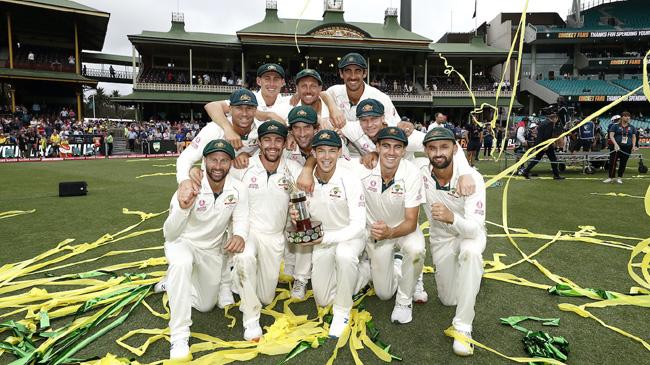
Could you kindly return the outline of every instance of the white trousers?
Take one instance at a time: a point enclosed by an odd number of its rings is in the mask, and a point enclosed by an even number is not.
[[[254,257],[254,260],[247,260],[242,262],[243,266],[239,268],[235,264],[235,273],[238,269],[242,269],[245,274],[251,281],[259,299],[264,304],[268,304],[272,302],[275,296],[280,270],[280,264],[283,257],[285,245],[285,240],[283,232],[272,234],[258,232],[250,230],[244,254]]]
[[[168,261],[167,278],[167,293],[169,298],[170,314],[169,326],[172,342],[190,335],[191,317],[192,307],[204,313],[210,311],[217,303],[222,271],[222,267],[226,264],[228,255],[224,252],[220,246],[212,249],[201,249],[182,239],[178,239],[174,241],[165,243],[165,255]],[[259,312],[260,305],[253,288],[248,280],[243,277],[240,283],[242,288],[240,308],[244,314],[244,323],[255,311]],[[234,259],[235,263],[248,260],[243,254],[235,254]]]
[[[356,239],[347,241],[331,244],[313,246],[312,261],[313,266],[312,271],[312,287],[316,303],[322,307],[332,304],[335,311],[347,313],[351,310],[353,304],[352,297],[357,286],[357,282],[359,277],[359,258],[365,247],[365,243],[364,239]]]
[[[452,323],[457,329],[471,332],[475,313],[474,309],[477,295],[479,291],[483,270],[482,254],[486,246],[486,236],[472,240],[459,238],[446,241],[430,242],[433,262],[436,268],[435,274],[438,296],[442,304],[450,306],[457,305],[456,313]]]
[[[312,246],[303,246],[287,242],[285,248],[284,256],[285,272],[293,277],[304,282],[308,282],[311,277],[312,263]]]
[[[370,260],[370,267],[374,289],[378,297],[383,300],[388,300],[397,292],[396,299],[396,303],[404,305],[408,305],[412,303],[412,298],[417,280],[422,271],[424,265],[425,251],[425,241],[422,233],[418,228],[415,231],[407,235],[395,239],[376,241],[370,239],[366,250]],[[403,256],[401,270],[396,272],[393,264],[395,245],[399,247]]]

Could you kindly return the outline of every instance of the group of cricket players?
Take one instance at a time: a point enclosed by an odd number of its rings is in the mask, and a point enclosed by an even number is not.
[[[333,319],[329,325],[329,337],[340,337],[348,325],[354,295],[370,285],[380,300],[395,300],[390,322],[407,324],[413,319],[413,302],[423,303],[429,299],[421,280],[426,250],[425,237],[418,224],[421,206],[429,221],[429,248],[434,266],[438,297],[443,305],[456,306],[452,327],[467,338],[471,338],[475,302],[483,273],[482,256],[486,243],[485,215],[486,201],[483,177],[470,166],[452,131],[438,126],[425,133],[416,130],[410,122],[401,120],[389,97],[366,83],[367,61],[359,54],[353,52],[341,58],[337,68],[343,83],[324,90],[319,72],[305,68],[296,75],[297,93],[291,97],[279,94],[285,83],[285,72],[279,64],[263,64],[257,71],[258,92],[239,88],[227,100],[208,103],[205,108],[213,122],[208,123],[179,157],[176,165],[178,188],[171,199],[169,215],[164,224],[165,252],[168,263],[167,275],[154,287],[157,292],[167,291],[170,309],[170,359],[178,361],[191,360],[189,345],[192,307],[203,312],[235,303],[233,292],[239,296],[246,341],[258,341],[264,334],[259,322],[262,306],[273,302],[281,270],[293,277],[291,296],[303,300],[310,284],[318,307],[332,306]],[[290,194],[298,189],[304,191],[310,220],[321,223],[323,236],[306,244],[287,243],[286,232],[301,217],[296,206],[290,202]],[[453,352],[465,357],[473,353],[472,345],[460,337],[453,342]],[[424,153],[425,157],[415,158],[414,152]]]

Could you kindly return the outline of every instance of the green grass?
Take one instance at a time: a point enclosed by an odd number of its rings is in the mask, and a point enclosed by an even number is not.
[[[112,160],[9,164],[0,165],[0,211],[36,209],[36,213],[0,220],[1,265],[27,259],[53,247],[65,238],[74,238],[76,243],[91,242],[106,233],[114,233],[136,222],[138,217],[121,214],[122,208],[152,212],[165,211],[176,185],[173,175],[135,179],[138,175],[174,171],[173,167],[155,167],[175,162],[169,159],[141,161]],[[587,299],[550,296],[545,291],[484,279],[477,301],[473,336],[478,341],[510,356],[525,356],[521,343],[522,333],[498,323],[501,316],[520,315],[561,318],[560,327],[547,329],[551,334],[565,336],[570,344],[569,362],[575,364],[620,363],[641,363],[648,360],[648,352],[642,345],[603,327],[594,321],[558,309],[558,303],[583,304]],[[626,178],[624,185],[606,185],[597,180],[512,180],[508,199],[509,225],[551,235],[560,230],[576,231],[580,225],[594,225],[598,232],[645,238],[650,236],[649,217],[645,214],[642,199],[590,195],[590,193],[620,192],[643,197],[650,181],[646,178]],[[414,322],[400,326],[389,323],[393,302],[383,302],[374,297],[366,299],[367,309],[372,315],[384,341],[391,344],[394,352],[404,358],[403,364],[443,363],[448,364],[477,363],[505,363],[505,359],[478,348],[472,359],[458,358],[451,353],[451,341],[442,331],[449,326],[455,309],[442,306],[437,300],[433,275],[424,275],[430,300],[427,304],[414,306]],[[557,242],[536,258],[555,274],[569,278],[580,286],[625,292],[637,284],[629,277],[626,266],[630,251],[575,242]],[[107,352],[130,358],[135,357],[116,344],[115,340],[131,329],[166,327],[166,321],[149,314],[141,305],[125,323],[83,350],[77,357],[103,356]],[[647,341],[650,337],[647,308],[621,306],[591,310],[596,316]],[[193,312],[193,330],[229,340],[240,340],[243,332],[240,313],[233,311],[238,319],[237,326],[230,330],[221,310],[216,309],[209,313]],[[140,236],[90,251],[68,262],[94,257],[109,251],[163,245],[162,232]],[[112,257],[62,270],[56,273],[81,272],[116,263],[134,261],[164,255],[161,250]],[[507,239],[490,237],[484,257],[491,260],[493,253],[505,253],[504,262],[511,263],[520,257]],[[305,352],[290,363],[322,364],[326,362],[334,348],[334,341],[328,340],[323,347]],[[86,197],[58,198],[58,182],[84,180],[88,182],[89,193]],[[503,186],[488,188],[488,221],[501,223]],[[533,266],[525,263],[506,271],[538,283],[553,284]],[[144,356],[135,359],[143,363],[164,359],[168,354],[168,342],[160,341],[150,347]],[[497,174],[501,164],[481,160],[478,165],[482,174]],[[523,251],[530,253],[543,244],[541,240],[517,239]],[[315,314],[315,304],[311,300],[291,307],[298,313]],[[348,364],[353,362],[347,346],[340,350],[336,363]],[[256,364],[277,363],[282,357],[260,356],[249,363]],[[141,228],[161,228],[165,215],[145,222]],[[368,349],[359,353],[366,364],[380,363]],[[541,164],[534,170],[542,176],[550,176],[548,165]],[[586,177],[576,169],[569,168],[563,175],[578,178]],[[161,308],[160,294],[147,298],[156,308]],[[628,166],[627,177],[637,175],[635,161]],[[0,363],[10,363],[14,356],[5,354],[0,359]],[[488,226],[488,234],[504,233],[495,226]],[[524,327],[534,330],[542,329],[541,325],[524,323]],[[262,326],[271,324],[271,319],[263,315]],[[130,343],[139,345],[145,338],[133,338]],[[600,171],[590,177],[603,178],[604,172]],[[646,158],[650,158],[650,150],[644,150]],[[159,267],[145,270],[163,270]]]

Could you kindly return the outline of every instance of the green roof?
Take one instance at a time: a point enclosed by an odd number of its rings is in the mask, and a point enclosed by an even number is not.
[[[109,54],[105,53],[89,52],[83,51],[81,55],[82,62],[97,63],[111,64],[118,65],[123,65],[132,66],[132,56],[120,55]],[[136,57],[136,63],[139,61]]]
[[[53,10],[99,16],[108,18],[110,14],[69,0],[0,0],[0,2],[29,6]]]
[[[80,75],[73,73],[50,71],[36,70],[18,69],[0,68],[0,78],[21,79],[27,79],[47,81],[54,81],[78,83],[89,84],[96,84],[97,80],[90,79]]]
[[[136,35],[128,35],[129,40],[133,43],[140,41],[144,41],[158,43],[183,44],[193,44],[214,45],[216,44],[240,47],[239,40],[236,35],[219,34],[215,33],[191,32],[185,31],[183,22],[172,21],[172,25],[169,31],[165,32],[153,31],[144,31],[140,34]]]
[[[189,92],[174,92],[152,91],[134,90],[131,94],[112,99],[122,103],[142,102],[149,103],[179,103],[184,104],[188,103],[193,104],[200,104],[202,105],[211,101],[224,100],[229,97],[229,93],[223,93]]]
[[[398,24],[396,16],[388,17],[384,23],[346,22],[342,13],[326,12],[323,20],[278,18],[275,10],[267,9],[264,20],[236,32],[240,36],[253,35],[267,37],[281,36],[289,38],[292,43],[294,34],[303,37],[302,41],[311,41],[317,42],[325,38],[335,38],[340,43],[362,39],[366,41],[371,40],[389,42],[405,42],[428,43],[432,41],[416,33],[406,30]],[[324,36],[313,33],[330,27],[337,27],[350,30],[358,35],[356,37],[336,36]],[[246,39],[242,39],[242,43],[248,43]]]

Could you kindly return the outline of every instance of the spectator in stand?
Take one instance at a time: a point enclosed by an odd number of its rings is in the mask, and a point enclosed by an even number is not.
[[[182,153],[184,149],[185,145],[185,133],[179,128],[175,136],[176,145],[177,149],[177,153]]]
[[[113,152],[113,150],[114,138],[112,133],[109,133],[105,140],[107,147],[107,156],[111,156]]]
[[[35,55],[33,51],[29,51],[27,58],[29,64],[31,68],[33,68],[35,63]]]
[[[59,149],[61,142],[61,138],[57,130],[54,130],[52,134],[49,139],[51,150],[50,155],[56,157],[60,156],[59,155]]]
[[[134,151],[135,151],[135,144],[136,140],[138,137],[139,134],[133,127],[129,129],[128,138],[128,146],[129,150]]]
[[[115,70],[113,66],[111,65],[110,64],[109,69],[110,78],[115,78]]]
[[[68,58],[68,64],[71,65],[75,65],[75,57],[72,55],[71,54]]]

